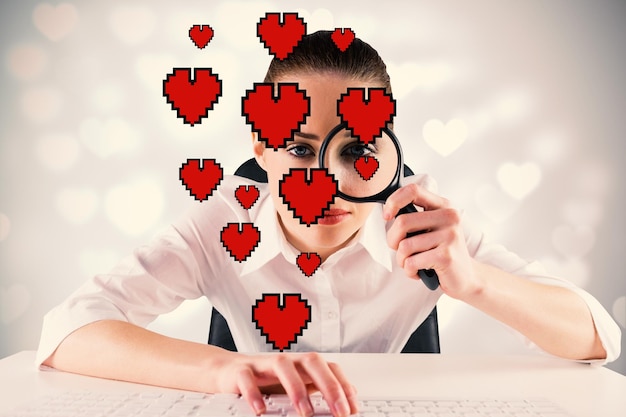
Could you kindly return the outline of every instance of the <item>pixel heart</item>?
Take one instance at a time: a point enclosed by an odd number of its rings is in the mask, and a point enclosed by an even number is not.
[[[299,17],[297,13],[283,13],[283,23],[280,22],[280,13],[266,13],[265,17],[261,18],[257,26],[257,35],[266,48],[279,60],[285,59],[299,43],[306,32],[306,24],[303,19]]]
[[[189,31],[189,35],[191,39],[194,43],[199,49],[203,49],[212,39],[214,35],[213,29],[208,25],[193,25]]]
[[[241,262],[248,258],[260,242],[260,238],[261,238],[259,229],[251,223],[228,223],[222,230],[220,236],[222,244],[229,253],[236,261]]]
[[[301,294],[283,294],[283,304],[280,304],[280,300],[281,294],[263,294],[261,299],[256,301],[252,308],[252,320],[265,338],[267,342],[272,344],[273,348],[282,351],[290,348],[293,343],[296,343],[298,336],[301,336],[311,320],[311,307],[306,300],[301,297]]]
[[[179,177],[185,187],[196,200],[200,201],[204,201],[210,196],[220,183],[223,177],[223,170],[220,165],[213,159],[203,159],[201,167],[199,159],[189,159],[182,164],[179,170]]]
[[[259,189],[255,185],[249,186],[240,185],[235,191],[235,196],[237,200],[242,206],[246,210],[250,209],[258,199],[260,195]]]
[[[301,271],[308,277],[312,276],[321,264],[321,257],[316,253],[309,253],[303,252],[296,258],[296,262]]]
[[[379,164],[376,158],[372,156],[361,156],[354,162],[354,166],[356,170],[359,174],[365,181],[370,180],[378,169],[379,168]]]
[[[336,28],[330,37],[340,51],[345,52],[355,39],[355,33],[349,28],[344,29]]]
[[[177,117],[182,118],[184,122],[192,126],[201,122],[201,119],[208,116],[208,113],[218,101],[222,94],[222,83],[217,74],[213,74],[211,68],[194,68],[194,80],[191,79],[191,68],[174,68],[172,74],[168,74],[166,78],[163,82],[163,95],[171,105],[173,110],[177,111]]]
[[[287,141],[292,140],[294,133],[299,130],[306,118],[310,113],[310,100],[305,91],[298,89],[298,84],[292,83],[277,83],[277,96],[274,98],[274,83],[255,83],[253,90],[247,90],[245,95],[242,99],[242,114],[246,119],[246,123],[251,125],[253,131],[258,133],[259,139],[275,150],[286,146]]]
[[[279,194],[283,201],[294,214],[294,217],[299,218],[302,223],[309,226],[323,216],[324,211],[328,209],[336,197],[338,184],[333,175],[328,174],[326,169],[318,168],[310,170],[311,178],[307,180],[307,169],[303,169],[291,168],[288,174],[285,174],[279,182]]]
[[[353,135],[360,141],[366,144],[371,142],[382,133],[382,129],[389,123],[391,123],[396,112],[396,102],[391,96],[391,94],[387,94],[384,88],[368,88],[369,98],[365,99],[365,88],[349,88],[346,94],[342,94],[338,102],[338,114],[342,120],[352,132]]]

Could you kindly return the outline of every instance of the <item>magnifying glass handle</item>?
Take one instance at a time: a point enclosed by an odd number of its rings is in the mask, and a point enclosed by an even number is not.
[[[423,282],[428,289],[435,291],[439,286],[439,281],[437,273],[434,269],[419,269],[417,274]],[[398,215],[410,213],[417,212],[417,210],[414,205],[410,204],[403,208],[399,211]],[[418,231],[416,232],[411,232],[407,234],[407,238],[410,237],[425,233],[427,231]]]

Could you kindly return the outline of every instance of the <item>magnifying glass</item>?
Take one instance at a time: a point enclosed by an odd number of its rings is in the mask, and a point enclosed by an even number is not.
[[[331,130],[321,145],[319,153],[319,165],[333,175],[338,183],[338,196],[348,201],[360,203],[369,202],[377,202],[384,203],[391,194],[399,188],[404,166],[402,153],[398,139],[391,130],[386,127],[382,129],[382,134],[373,141],[366,144],[356,139],[345,123],[341,123]],[[439,278],[433,269],[419,269],[418,275],[428,289],[435,290],[439,285]],[[418,212],[412,203],[401,209],[397,215]],[[415,236],[426,231],[407,233],[407,237]]]

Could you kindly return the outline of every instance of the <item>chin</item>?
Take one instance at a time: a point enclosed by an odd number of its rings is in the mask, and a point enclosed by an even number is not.
[[[308,242],[310,247],[317,247],[321,249],[332,249],[344,246],[349,239],[357,232],[343,227],[341,228],[317,225],[311,225],[308,230],[301,235]]]

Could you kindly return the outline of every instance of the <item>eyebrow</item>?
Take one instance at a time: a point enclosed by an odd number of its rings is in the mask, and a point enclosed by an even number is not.
[[[319,140],[320,138],[319,136],[315,134],[298,131],[294,133],[294,136],[296,136],[300,137],[304,139],[315,140]]]
[[[316,134],[299,131],[294,132],[294,136],[297,136],[304,139],[311,140],[320,140],[320,137]],[[350,137],[352,133],[348,130],[346,130],[343,135],[345,137]]]

